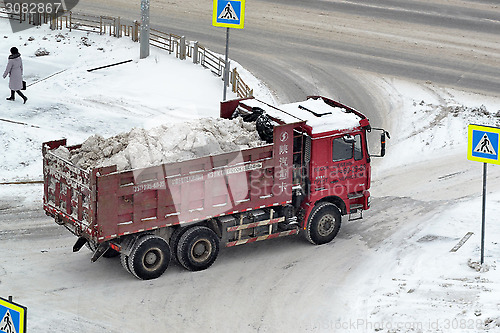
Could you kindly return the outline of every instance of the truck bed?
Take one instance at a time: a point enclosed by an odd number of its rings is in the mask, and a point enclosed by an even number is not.
[[[288,170],[293,166],[293,130],[298,124],[288,124],[274,127],[274,143],[260,147],[227,153],[174,163],[157,165],[146,168],[117,172],[116,166],[83,170],[51,152],[62,145],[66,147],[66,140],[54,141],[43,143],[44,179],[44,208],[47,213],[55,218],[58,223],[63,224],[75,234],[98,243],[128,234],[181,224],[187,224],[229,214],[288,203],[292,202],[292,172]],[[69,146],[69,151],[80,146]]]

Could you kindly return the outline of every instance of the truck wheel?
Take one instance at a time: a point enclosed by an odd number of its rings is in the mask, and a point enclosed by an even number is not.
[[[327,243],[334,239],[339,231],[341,224],[341,215],[337,206],[328,202],[319,203],[314,209],[309,217],[306,232],[306,239],[313,244],[318,245]]]
[[[140,279],[147,280],[156,278],[162,275],[169,265],[170,259],[170,248],[167,242],[161,237],[153,235],[145,235],[137,240],[135,245],[128,258],[128,265],[132,274]]]
[[[182,236],[190,227],[178,227],[172,234],[169,241],[171,252],[173,253],[173,257],[178,263],[179,261],[177,255],[177,250],[180,239]]]
[[[126,271],[132,274],[129,264],[129,257],[126,255],[122,253],[120,255],[120,260],[123,267]]]
[[[197,226],[189,229],[183,234],[179,241],[179,244],[177,250],[177,256],[180,264],[187,269],[193,271],[203,270],[211,266],[218,256],[219,248],[219,240],[215,232],[209,228],[201,226]]]

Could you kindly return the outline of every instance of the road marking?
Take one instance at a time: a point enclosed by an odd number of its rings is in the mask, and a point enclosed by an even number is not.
[[[468,232],[450,251],[451,252],[457,252],[464,244],[473,234],[473,232]]]

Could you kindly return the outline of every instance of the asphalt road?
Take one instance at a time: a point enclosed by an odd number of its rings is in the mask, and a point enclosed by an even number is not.
[[[369,115],[373,123],[381,123],[384,119],[384,101],[380,100],[376,87],[371,86],[369,77],[373,75],[384,78],[397,77],[413,81],[426,82],[492,95],[500,95],[500,46],[498,35],[500,28],[500,7],[497,1],[477,0],[429,0],[406,1],[396,0],[352,1],[326,0],[263,0],[247,2],[244,30],[230,29],[230,56],[267,84],[282,103],[300,100],[311,94],[323,94],[355,107]],[[164,31],[186,36],[187,40],[196,40],[217,52],[224,53],[225,29],[211,27],[212,1],[183,0],[151,0],[151,25]],[[113,0],[109,1],[86,0],[80,2],[75,11],[114,15],[127,19],[138,19],[140,15],[140,1]]]

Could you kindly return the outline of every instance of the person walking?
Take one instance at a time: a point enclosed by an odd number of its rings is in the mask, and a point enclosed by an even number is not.
[[[21,56],[17,48],[13,46],[10,50],[11,54],[8,58],[8,63],[2,78],[6,78],[9,74],[9,87],[11,91],[11,96],[6,99],[10,101],[15,101],[15,93],[17,92],[20,97],[26,102],[28,98],[20,91],[23,87],[23,68]]]

